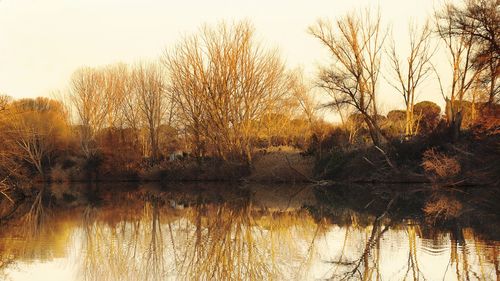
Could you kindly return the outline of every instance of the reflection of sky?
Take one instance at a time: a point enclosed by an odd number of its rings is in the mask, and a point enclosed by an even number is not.
[[[276,247],[276,264],[282,269],[282,273],[288,275],[286,279],[307,280],[325,279],[341,271],[343,267],[330,263],[339,259],[342,249],[345,245],[343,261],[353,261],[359,259],[365,248],[365,244],[371,232],[371,228],[350,228],[348,238],[345,243],[346,227],[331,226],[315,236],[316,228],[305,224],[304,225],[292,226],[285,232],[276,229],[268,231],[255,227],[251,233],[261,249],[261,253],[268,254],[272,246]],[[31,262],[20,261],[6,271],[12,280],[51,281],[80,280],[82,273],[80,266],[85,255],[82,247],[85,236],[84,229],[73,227],[71,238],[69,239],[65,257],[42,261],[38,260]],[[420,278],[430,280],[457,280],[456,265],[450,263],[450,236],[441,236],[439,243],[434,243],[416,236],[417,261],[421,272]],[[379,245],[379,265],[381,280],[402,280],[408,268],[409,244],[407,229],[385,231]],[[473,239],[465,239],[465,249],[458,247],[459,270],[463,270],[464,260],[462,253],[466,253],[467,262],[470,266],[471,278],[475,279],[474,271],[479,277],[486,276],[486,280],[495,280],[495,266],[485,257],[478,256],[478,247],[484,250],[485,244],[477,244]],[[105,249],[104,245],[129,245],[132,234],[131,223],[126,223],[124,229],[120,223],[114,229],[103,223],[97,232],[107,240],[98,245]],[[190,244],[196,227],[187,219],[181,218],[171,224],[177,251],[182,253],[182,247]],[[172,252],[173,242],[170,238],[168,224],[162,224],[161,231],[165,248],[164,257],[166,268],[171,270],[174,263]],[[147,246],[150,229],[145,224],[138,239],[141,251]],[[113,260],[100,260],[100,270],[106,270],[106,266],[113,264]],[[370,265],[377,256],[377,244],[369,254]],[[131,263],[127,269],[136,270],[142,266],[140,258],[136,258],[137,266]],[[125,229],[125,238],[116,238],[116,232]],[[311,250],[312,256],[310,263],[305,260]],[[482,268],[478,265],[480,257],[483,264]],[[408,278],[413,280],[411,268]],[[175,279],[174,272],[168,277]]]
[[[441,280],[457,280],[456,269],[456,264],[450,264],[450,255],[451,253],[449,236],[444,236],[440,246],[433,246],[436,248],[427,248],[426,244],[427,240],[417,237],[416,245],[417,249],[417,260],[421,272],[419,280]],[[380,262],[381,280],[404,280],[405,273],[408,269],[408,261],[409,249],[407,232],[405,230],[391,231],[385,233],[380,243]],[[329,264],[321,261],[329,261],[338,259],[340,253],[344,242],[345,228],[332,227],[326,235],[317,243],[318,255],[316,262],[312,266],[311,271],[313,279],[323,279],[331,276],[333,267]],[[466,246],[465,250],[470,268],[470,272],[476,272],[480,278],[485,277],[485,280],[495,280],[495,269],[493,263],[483,264],[482,269],[478,264],[477,248],[486,246],[482,244],[477,244],[472,240],[466,240]],[[364,249],[364,241],[368,234],[362,230],[351,230],[355,233],[352,233],[345,254],[352,260],[358,258]],[[407,279],[413,280],[411,268]],[[463,260],[460,260],[459,268],[463,271]],[[476,280],[476,275],[470,273],[472,280]],[[458,251],[463,251],[462,247],[458,247]]]
[[[29,263],[31,264],[20,263],[15,266],[19,269],[17,270],[9,270],[8,275],[12,280],[21,280],[54,281],[59,281],[74,280],[75,277],[74,270],[68,263],[67,258],[57,259],[51,261],[39,262]]]

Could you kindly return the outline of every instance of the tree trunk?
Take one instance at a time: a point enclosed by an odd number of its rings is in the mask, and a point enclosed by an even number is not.
[[[376,120],[369,116],[365,116],[365,122],[367,125],[369,130],[370,136],[372,140],[374,145],[380,147],[381,145],[382,144],[386,142],[385,138],[381,132],[381,130],[378,125],[376,121]]]
[[[490,67],[491,79],[489,93],[488,105],[490,105],[494,104],[495,93],[496,83],[496,77],[497,79],[496,71],[497,71],[495,66],[494,65],[490,63]]]
[[[405,133],[405,138],[409,138],[413,134],[412,130],[413,122],[411,114],[410,106],[408,104],[406,111],[406,116]]]
[[[452,121],[450,125],[451,132],[452,136],[452,138],[454,141],[458,140],[459,136],[460,136],[462,120],[463,120],[463,116],[462,111],[458,111],[453,117]]]

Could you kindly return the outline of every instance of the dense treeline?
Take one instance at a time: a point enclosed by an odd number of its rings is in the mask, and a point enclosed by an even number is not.
[[[339,152],[347,153],[374,145],[392,168],[398,165],[391,160],[394,143],[408,143],[435,136],[451,141],[459,141],[462,129],[469,128],[488,136],[498,136],[500,123],[498,116],[499,32],[498,0],[468,0],[459,4],[447,4],[436,12],[433,19],[420,27],[413,25],[409,27],[409,56],[403,57],[383,23],[381,13],[368,10],[350,13],[332,22],[321,20],[309,28],[309,33],[328,49],[332,60],[320,68],[317,79],[310,82],[304,79],[300,69],[288,70],[278,51],[266,48],[256,40],[253,26],[247,22],[203,27],[199,33],[184,37],[175,46],[169,46],[158,60],[131,65],[119,64],[96,68],[86,67],[75,71],[64,95],[57,100],[45,98],[14,100],[6,96],[0,96],[0,179],[2,183],[36,177],[43,180],[85,180],[101,175],[134,178],[146,178],[149,171],[177,168],[179,160],[197,167],[210,163],[236,164],[251,170],[256,155],[271,146],[292,146],[316,157],[319,162],[334,161]],[[380,83],[388,83],[396,89],[405,106],[402,110],[392,110],[385,116],[380,113]],[[423,81],[435,76],[441,87],[441,94],[447,103],[444,111],[433,102],[416,100]],[[441,46],[449,57],[451,81],[445,81],[432,65],[437,44]],[[320,109],[331,109],[340,115],[341,124],[334,126],[322,120]],[[331,100],[324,104],[312,95],[319,92],[328,94]],[[421,160],[423,154],[419,152],[415,159]],[[387,59],[387,72],[382,66]]]

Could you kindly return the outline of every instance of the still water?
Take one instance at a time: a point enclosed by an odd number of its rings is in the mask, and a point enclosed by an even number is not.
[[[137,187],[102,185],[51,187],[51,202],[63,202],[42,206],[37,213],[15,219],[0,231],[0,280],[52,281],[67,280],[312,280],[499,280],[500,243],[468,227],[457,227],[441,230],[409,218],[393,219],[385,213],[379,216],[360,212],[339,202],[342,207],[335,208],[335,201],[326,205],[315,187],[292,185],[244,185],[198,184],[167,186],[148,184]]]

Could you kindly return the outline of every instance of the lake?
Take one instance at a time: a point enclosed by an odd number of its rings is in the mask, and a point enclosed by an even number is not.
[[[497,233],[488,232],[487,222],[484,229],[458,223],[436,228],[413,214],[400,211],[393,211],[392,207],[405,208],[391,201],[381,212],[367,211],[378,202],[377,197],[356,206],[341,199],[328,199],[330,189],[342,188],[333,186],[283,185],[195,183],[189,184],[143,184],[138,186],[126,183],[102,184],[56,185],[48,187],[52,195],[40,199],[43,203],[32,208],[26,205],[27,214],[13,219],[3,227],[0,236],[0,280],[60,281],[75,280],[375,280],[500,280],[500,244]]]

